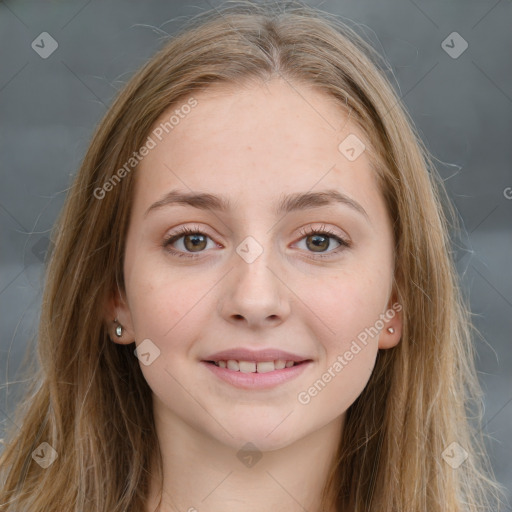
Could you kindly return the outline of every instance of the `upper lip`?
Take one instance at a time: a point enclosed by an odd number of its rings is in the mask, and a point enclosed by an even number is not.
[[[277,349],[270,348],[258,350],[254,350],[245,348],[235,348],[214,353],[205,358],[204,361],[225,361],[229,360],[248,361],[261,362],[279,360],[299,362],[310,360],[310,358]]]

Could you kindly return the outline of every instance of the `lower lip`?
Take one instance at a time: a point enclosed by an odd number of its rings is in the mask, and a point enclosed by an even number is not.
[[[268,389],[289,381],[298,376],[308,367],[311,361],[304,362],[292,367],[276,370],[264,373],[246,373],[219,367],[214,364],[203,361],[200,363],[204,365],[218,377],[233,386],[245,389]]]

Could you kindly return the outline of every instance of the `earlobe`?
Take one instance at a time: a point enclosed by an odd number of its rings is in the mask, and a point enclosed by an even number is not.
[[[391,321],[393,324],[383,329],[381,332],[378,345],[379,349],[386,349],[391,348],[395,346],[399,343],[401,336],[401,324],[400,319],[394,319]]]
[[[134,341],[131,336],[129,336],[127,331],[120,322],[117,317],[116,317],[112,323],[112,327],[109,331],[111,340],[116,343],[123,344],[128,344]]]
[[[128,344],[134,342],[134,337],[130,329],[125,327],[116,316],[113,320],[107,321],[109,336],[111,340],[115,343],[122,344]]]
[[[120,344],[128,344],[134,342],[134,335],[132,331],[131,320],[131,315],[128,307],[125,301],[121,296],[120,292],[117,292],[110,297],[107,301],[107,305],[105,309],[105,321],[110,338],[112,342]]]
[[[387,320],[386,324],[380,333],[378,345],[379,349],[388,349],[396,346],[400,341],[402,333],[402,320],[403,308],[401,304],[394,300],[395,294],[393,294],[393,299],[386,312],[384,315]]]

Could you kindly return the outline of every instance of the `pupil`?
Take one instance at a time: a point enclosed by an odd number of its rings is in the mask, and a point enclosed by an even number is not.
[[[194,235],[187,235],[185,238],[184,243],[188,250],[195,248],[205,248],[200,246],[202,242],[204,245],[204,235],[196,234],[192,234]]]
[[[322,248],[326,248],[326,246],[325,244],[327,240],[327,246],[328,244],[327,237],[326,237],[322,235],[314,235],[311,237],[313,240],[314,247],[318,248],[318,247]],[[322,243],[321,239],[322,241],[323,239],[323,245]]]

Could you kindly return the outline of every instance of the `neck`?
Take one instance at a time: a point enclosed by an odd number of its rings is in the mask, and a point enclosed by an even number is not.
[[[158,471],[156,461],[153,465],[148,504],[145,512],[175,512],[179,511],[196,512],[238,512],[242,509],[246,512],[254,512],[264,510],[285,510],[289,512],[319,512],[322,494],[339,445],[344,416],[339,417],[319,430],[282,448],[255,454],[240,454],[238,449],[224,444],[202,432],[198,432],[166,409],[162,414],[155,414],[155,424],[163,462],[163,474]],[[336,512],[334,503],[321,512]]]

